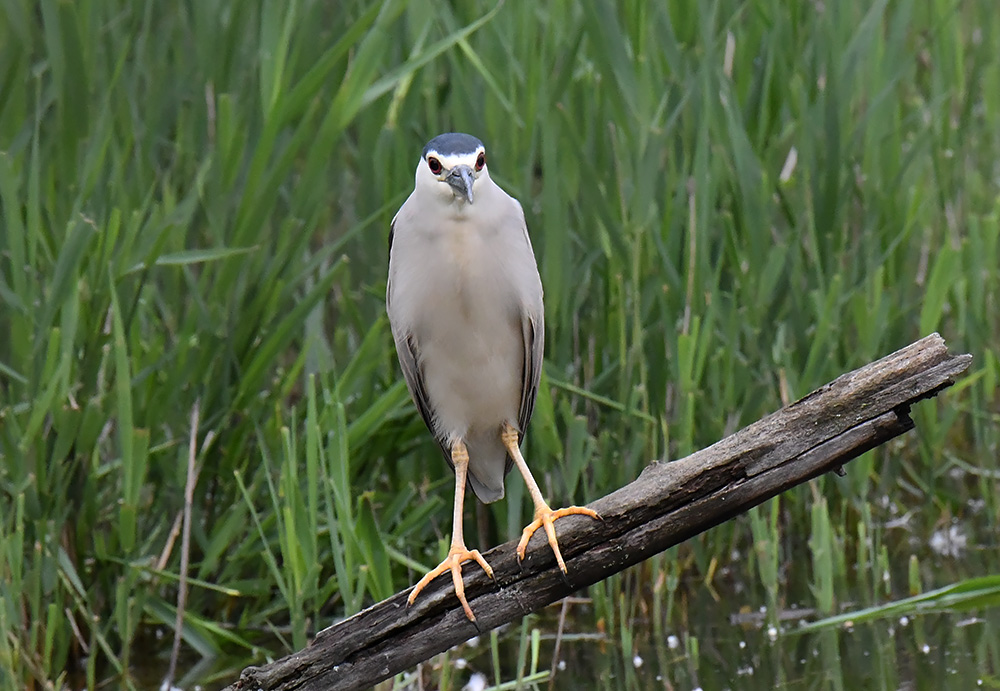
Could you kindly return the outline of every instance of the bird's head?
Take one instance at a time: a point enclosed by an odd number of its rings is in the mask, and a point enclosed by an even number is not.
[[[468,134],[456,133],[446,133],[438,136],[429,141],[424,148],[416,173],[416,184],[418,188],[426,189],[447,203],[472,204],[474,200],[474,192],[480,179],[489,180],[486,164],[486,154],[484,144],[478,139]]]

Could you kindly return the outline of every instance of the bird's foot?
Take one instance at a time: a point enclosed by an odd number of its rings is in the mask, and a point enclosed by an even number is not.
[[[554,526],[554,520],[569,515],[585,515],[601,521],[601,516],[589,508],[574,506],[553,510],[547,506],[543,506],[536,509],[535,518],[532,523],[525,527],[516,550],[519,561],[524,559],[530,538],[540,527],[544,527],[550,545],[555,555],[560,570],[565,574],[568,572],[559,548]]]
[[[493,571],[478,550],[468,550],[464,544],[452,544],[447,557],[440,564],[425,575],[413,588],[408,598],[408,605],[412,605],[418,595],[433,579],[447,571],[451,572],[456,594],[468,619],[473,622],[477,621],[465,596],[464,584],[462,576],[462,563],[469,561],[475,561],[487,574],[490,578],[494,578]]]

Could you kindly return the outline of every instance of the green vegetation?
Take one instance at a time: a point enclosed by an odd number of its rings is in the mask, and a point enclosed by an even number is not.
[[[117,0],[0,0],[0,645],[0,687],[94,686],[148,660],[150,630],[174,631],[182,549],[179,534],[195,418],[189,594],[182,627],[186,650],[255,659],[305,645],[312,631],[410,584],[447,549],[452,477],[410,403],[397,368],[383,305],[389,219],[410,191],[419,149],[433,134],[454,129],[476,133],[489,147],[492,174],[524,207],[547,293],[546,375],[525,451],[553,502],[587,502],[634,478],[650,459],[684,456],[839,375],[937,329],[955,350],[975,354],[971,372],[942,398],[915,408],[917,431],[848,465],[846,478],[822,478],[592,589],[586,627],[604,631],[629,661],[633,638],[685,627],[689,594],[747,586],[725,609],[801,604],[832,615],[848,603],[870,608],[910,593],[1000,571],[995,556],[963,571],[924,562],[886,521],[912,511],[906,532],[921,539],[956,517],[998,529],[1000,314],[1000,20],[993,0],[793,3],[776,0],[719,0],[704,3],[572,2],[443,3],[424,0],[146,3]],[[484,548],[517,534],[531,512],[521,481],[511,476],[507,500],[478,515],[467,531]],[[510,656],[488,668],[491,682],[547,677],[547,645],[525,624]],[[996,605],[996,580],[983,584],[972,603]],[[683,654],[696,667],[700,639],[687,637]]]

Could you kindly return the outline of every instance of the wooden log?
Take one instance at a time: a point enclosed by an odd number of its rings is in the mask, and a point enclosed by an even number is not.
[[[847,461],[913,428],[909,408],[949,386],[971,363],[971,355],[950,355],[942,338],[934,333],[886,357],[847,374],[707,448],[675,462],[652,462],[635,481],[590,504],[604,520],[567,516],[556,523],[569,577],[562,576],[540,530],[532,539],[526,559],[519,565],[514,552],[516,540],[501,545],[484,554],[495,572],[496,584],[478,568],[465,568],[466,594],[478,621],[469,622],[455,596],[450,577],[437,578],[410,608],[405,605],[408,589],[322,631],[307,648],[266,665],[246,668],[231,689],[290,691],[367,688],[472,637],[519,618],[620,571],[747,510],[789,488],[829,471],[838,471]]]

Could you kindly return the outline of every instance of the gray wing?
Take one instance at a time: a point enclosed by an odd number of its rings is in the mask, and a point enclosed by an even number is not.
[[[453,468],[450,452],[446,445],[447,440],[440,437],[435,431],[433,423],[433,411],[426,393],[422,370],[416,356],[418,350],[415,338],[412,333],[398,333],[393,328],[393,334],[399,363],[408,389],[422,419],[438,444],[448,464]],[[386,299],[387,313],[390,313],[391,277],[387,282]],[[392,221],[388,242],[390,253],[395,229],[395,219]]]
[[[533,413],[534,406],[539,386],[543,355],[544,337],[544,330],[541,315],[538,320],[525,313],[522,317],[521,323],[524,348],[523,353],[521,398],[518,415],[519,445],[523,442],[524,435]],[[504,475],[509,472],[515,463],[508,453],[506,460]]]
[[[426,393],[422,370],[416,357],[417,349],[415,339],[412,334],[400,334],[395,340],[398,357],[403,374],[412,398],[426,426],[434,437],[449,465],[453,468],[450,451],[447,447],[447,440],[438,435],[434,428],[433,421],[433,411]]]
[[[518,418],[519,442],[523,440],[524,434],[531,419],[539,387],[544,348],[544,309],[540,293],[536,314],[534,309],[525,309],[521,316],[521,325],[523,344],[522,387]],[[519,203],[515,201],[518,205],[525,240],[529,253],[533,253],[525,219]],[[508,458],[507,471],[509,471],[513,461]]]
[[[522,391],[518,419],[521,440],[532,416],[539,385],[542,365],[544,345],[544,327],[541,315],[537,319],[525,313],[522,317],[522,334],[524,346],[524,357],[522,371]]]

